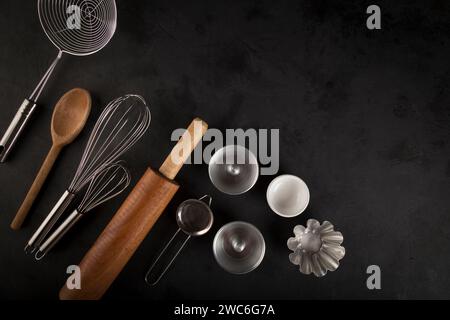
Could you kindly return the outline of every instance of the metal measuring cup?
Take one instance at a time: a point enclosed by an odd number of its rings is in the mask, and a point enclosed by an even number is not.
[[[145,277],[146,284],[153,285],[157,284],[167,271],[186,244],[189,239],[193,236],[200,236],[206,234],[210,229],[213,223],[213,214],[210,208],[212,200],[211,196],[206,195],[198,199],[190,199],[181,203],[177,209],[176,214],[176,220],[179,228],[165,246],[159,255],[149,269]]]

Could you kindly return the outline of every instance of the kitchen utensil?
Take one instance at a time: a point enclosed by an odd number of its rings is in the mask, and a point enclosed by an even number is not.
[[[41,260],[54,246],[76,223],[81,217],[101,204],[115,197],[127,188],[130,183],[130,175],[127,169],[119,163],[112,163],[96,173],[91,181],[83,198],[80,204],[65,220],[43,243],[36,252],[35,256],[36,260]]]
[[[293,175],[282,175],[277,177],[269,184],[266,195],[269,206],[275,213],[283,217],[294,217],[301,214],[305,210],[308,205],[310,197],[309,189],[304,181],[298,177]]]
[[[252,152],[245,148],[239,145],[229,145],[217,151],[212,157],[209,164],[209,175],[211,180],[215,187],[226,194],[235,195],[241,194],[246,192],[253,187],[257,180],[259,175],[259,166],[256,158]]]
[[[343,241],[343,237],[341,233],[334,230],[334,226],[329,221],[324,221],[322,225],[316,219],[309,219],[307,222],[307,227],[300,225],[295,226],[294,231],[295,237],[289,238],[287,242],[288,248],[294,252],[289,255],[289,260],[294,264],[299,266],[300,272],[308,275],[312,273],[318,277],[326,275],[327,271],[335,271],[339,266],[339,261],[345,256],[345,248],[341,246]]]
[[[164,210],[180,186],[173,180],[190,154],[206,132],[207,124],[200,119],[195,118],[157,172],[149,168],[132,191],[105,229],[79,264],[80,270],[83,277],[83,284],[80,290],[70,290],[64,285],[60,292],[60,299],[66,300],[71,299],[82,299],[87,300],[100,299],[124,267]]]
[[[176,212],[176,220],[179,228],[163,249],[155,261],[149,269],[145,277],[145,281],[150,285],[154,285],[157,284],[167,271],[186,244],[189,239],[193,236],[199,236],[203,235],[209,231],[213,223],[213,214],[210,208],[212,198],[207,195],[198,200],[192,199],[184,201],[178,208]]]
[[[216,234],[213,243],[213,250],[216,261],[223,269],[233,274],[244,274],[253,270],[259,266],[263,259],[265,254],[265,241],[260,231],[253,225],[245,222],[238,221],[225,224]]]
[[[109,103],[98,119],[91,134],[76,172],[71,183],[60,199],[30,239],[25,248],[25,252],[33,252],[41,243],[43,239],[48,233],[79,191],[91,180],[98,170],[100,170],[113,162],[136,143],[140,139],[147,129],[150,123],[150,112],[143,98],[137,95],[128,95],[120,97]]]
[[[49,40],[54,44],[59,51],[57,56],[44,75],[28,99],[24,100],[0,142],[0,162],[5,162],[8,155],[18,139],[30,118],[36,109],[38,100],[44,88],[52,74],[56,66],[64,53],[77,56],[85,56],[97,52],[107,45],[115,32],[117,16],[115,0],[38,0],[38,13],[41,25]],[[78,23],[73,23],[73,20]]]
[[[52,146],[42,166],[15,217],[11,224],[11,228],[15,230],[20,229],[53,166],[60,152],[64,147],[72,142],[79,134],[85,125],[91,109],[91,97],[88,91],[78,88],[71,90],[62,96],[56,105],[53,113],[51,125]]]

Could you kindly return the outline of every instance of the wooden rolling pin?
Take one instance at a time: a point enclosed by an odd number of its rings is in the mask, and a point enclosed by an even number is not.
[[[81,273],[81,289],[68,289],[65,283],[58,296],[63,300],[96,300],[101,298],[127,263],[162,213],[180,186],[173,180],[195,147],[201,140],[207,129],[208,125],[197,117],[192,122],[170,154],[157,172],[149,168],[140,180],[91,248],[84,257],[79,265]]]

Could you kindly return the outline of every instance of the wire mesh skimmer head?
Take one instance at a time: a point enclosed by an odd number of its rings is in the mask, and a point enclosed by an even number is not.
[[[100,116],[91,134],[77,170],[68,190],[72,193],[76,193],[91,180],[97,171],[109,165],[130,148],[140,139],[147,129],[150,123],[151,117],[150,113],[145,101],[141,96],[135,95],[128,95],[120,97],[109,103]]]
[[[96,173],[91,181],[81,202],[77,209],[81,213],[86,213],[101,204],[117,196],[129,186],[131,180],[129,172],[121,163],[112,163]]]
[[[114,0],[38,0],[38,13],[41,24],[46,34],[50,40],[60,51],[74,55],[84,56],[94,53],[102,49],[110,40],[115,33],[117,21],[117,14],[116,5]]]

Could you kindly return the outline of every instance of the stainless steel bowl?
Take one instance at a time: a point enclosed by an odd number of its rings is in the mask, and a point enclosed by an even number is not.
[[[259,266],[263,259],[265,254],[265,241],[260,231],[254,225],[244,222],[236,221],[225,225],[216,233],[213,244],[213,250],[217,263],[224,269],[230,273],[235,274],[244,274],[250,272]]]

